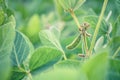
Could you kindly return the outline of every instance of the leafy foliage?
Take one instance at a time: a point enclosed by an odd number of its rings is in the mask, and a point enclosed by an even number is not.
[[[28,64],[29,58],[31,54],[34,50],[34,49],[31,43],[27,37],[20,32],[18,31],[16,31],[16,34],[13,47],[12,50],[10,58],[11,56],[11,62],[13,67],[12,72],[13,70],[12,75],[18,74],[16,75],[20,75],[18,76],[11,77],[11,80],[13,79],[18,80],[24,77],[26,73],[25,74],[25,70],[29,69],[28,68],[26,65]]]
[[[107,71],[106,68],[107,70],[108,56],[108,52],[104,51],[101,53],[99,53],[92,58],[82,66],[83,70],[83,72],[84,70],[89,80],[105,80],[105,76]]]
[[[0,79],[3,80],[120,80],[120,22],[120,10],[119,12],[120,4],[120,0],[16,0],[0,0]],[[13,9],[11,11],[10,7]],[[105,11],[104,13],[104,9],[106,9]],[[100,24],[100,29],[99,27]]]
[[[120,36],[119,29],[120,31],[120,16],[118,16],[117,20],[116,20],[114,25],[113,28],[112,34],[114,37],[119,36]]]
[[[114,59],[110,59],[109,62],[108,74],[107,75],[108,79],[106,80],[114,80],[112,79],[117,80],[119,80],[120,78],[120,68],[117,66],[120,66],[119,62],[120,62],[119,60]]]
[[[21,33],[17,31],[16,32],[16,37],[14,43],[14,44],[11,55],[12,63],[14,66],[18,66],[18,68],[20,64],[21,66],[29,55],[31,53],[35,50],[34,49],[28,38]],[[19,45],[19,46],[18,47],[18,45]]]
[[[6,80],[6,76],[7,77],[10,70],[10,61],[9,63],[10,60],[9,55],[10,57],[10,53],[12,49],[13,42],[15,35],[15,22],[13,21],[15,21],[13,16],[10,16],[7,23],[4,24],[0,26],[0,76],[2,80]]]
[[[29,62],[30,68],[31,71],[36,69],[40,67],[44,67],[42,66],[46,67],[44,65],[56,63],[54,62],[58,61],[61,57],[61,52],[58,50],[53,48],[47,47],[41,47],[39,48],[35,51],[30,59],[30,64]]]
[[[111,51],[111,55],[113,55],[117,50],[120,46],[120,37],[117,37],[113,38],[109,44],[110,49],[111,47],[110,53]],[[118,51],[118,55],[116,56],[120,56],[120,51]]]
[[[69,0],[65,1],[66,0],[58,0],[58,3],[62,4],[61,5],[66,11],[70,9],[76,10],[86,1],[84,0],[72,0],[74,1]]]

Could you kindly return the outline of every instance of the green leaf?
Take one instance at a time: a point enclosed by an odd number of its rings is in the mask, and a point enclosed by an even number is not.
[[[103,19],[101,24],[100,27],[97,37],[98,40],[102,35],[104,38],[103,45],[106,44],[107,44],[109,37],[108,39],[108,35],[110,35],[110,26],[112,26]],[[89,23],[90,24],[90,28],[88,28],[87,32],[88,30],[88,34],[89,33],[93,36],[94,31],[95,32],[97,21],[98,23],[98,18],[100,17],[97,16],[85,16],[84,19],[84,21]],[[90,44],[92,37],[88,38],[90,39],[89,42]]]
[[[19,67],[19,66],[23,65],[24,62],[34,50],[33,46],[27,37],[20,32],[18,31],[16,31],[16,37],[14,41],[14,44],[11,55],[11,59],[13,66]]]
[[[5,19],[4,11],[0,8],[0,25],[2,25]]]
[[[85,74],[82,72],[82,70],[81,71],[80,70],[77,71],[77,70],[74,69],[71,69],[71,68],[60,68],[60,69],[55,69],[55,70],[52,70],[48,72],[46,72],[41,74],[37,74],[37,75],[33,76],[33,78],[34,80],[88,80]],[[80,71],[80,72],[79,72]]]
[[[76,4],[74,6],[74,10],[76,10],[85,3],[86,0],[76,0]],[[70,3],[73,4],[72,2]],[[72,0],[71,0],[71,1],[72,1]]]
[[[120,0],[117,0],[115,1],[118,12],[120,13],[119,9],[120,7]]]
[[[14,18],[15,17],[11,16],[9,17],[9,21],[5,24],[1,26],[0,27],[0,77],[2,80],[6,80],[7,77],[10,70],[10,61],[9,63],[10,59],[9,57],[12,49],[12,48],[14,40],[15,34],[15,29]]]
[[[14,22],[14,17],[13,16],[9,17],[9,22],[1,26],[0,26],[0,52],[2,57],[3,56],[4,57],[4,55],[6,55],[10,53],[13,42],[15,36],[15,22]],[[4,53],[4,54],[3,54]],[[2,54],[3,54],[3,55]]]
[[[63,55],[64,59],[67,59],[64,51],[59,41],[60,32],[57,28],[53,27],[52,27],[48,30],[44,30],[40,31],[39,35],[42,43],[47,46],[53,47],[61,51]]]
[[[120,60],[114,59],[109,59],[109,66],[107,74],[107,80],[120,80]]]
[[[94,33],[96,26],[96,25],[98,21],[98,16],[85,16],[84,19],[84,21],[89,23],[90,24],[90,28],[88,30],[89,33],[92,34]],[[99,36],[106,35],[107,34],[109,30],[109,26],[107,22],[106,23],[104,19],[103,18],[100,28],[98,35]]]
[[[96,53],[98,51],[102,48],[103,48],[104,41],[104,37],[102,35],[96,42],[94,49]]]
[[[113,39],[109,42],[108,47],[110,47],[110,52],[111,56],[115,53],[120,46],[120,37],[113,37],[115,38],[111,38]],[[117,55],[115,56],[120,56],[120,50]]]
[[[10,80],[22,80],[26,74],[27,73],[19,72],[14,72],[14,70],[11,74]]]
[[[74,21],[71,15],[69,13],[65,13],[65,11],[62,8],[59,2],[58,2],[58,0],[55,0],[55,4],[57,5],[55,7],[56,7],[56,10],[60,19],[64,20],[64,21],[68,22],[68,21],[72,21],[73,20],[73,23],[74,23]],[[77,11],[75,11],[75,13],[77,17],[79,20],[80,23],[82,22],[82,18],[87,15],[88,16],[88,15],[96,15],[96,13],[90,8],[89,9],[85,7],[82,7],[77,10]],[[68,23],[68,26],[70,28],[70,26],[73,26],[71,25],[71,22],[70,23]],[[75,1],[75,0],[71,0],[71,1]],[[67,1],[67,0],[66,0]],[[80,6],[80,5],[79,5]],[[83,5],[84,6],[84,5]],[[87,9],[87,10],[86,9]],[[75,24],[74,24],[75,25]],[[66,26],[67,26],[67,25]]]
[[[120,36],[120,15],[119,15],[116,21],[115,22],[115,23],[113,27],[112,35],[113,37]]]
[[[14,42],[13,49],[12,47],[12,52],[10,58],[11,56],[12,67],[13,65],[11,76],[11,80],[19,80],[25,76],[26,75],[25,70],[27,71],[29,68],[30,67],[25,66],[29,64],[28,61],[29,63],[29,59],[32,54],[31,54],[34,50],[34,48],[31,42],[30,41],[25,35],[18,31],[16,31],[16,36]]]
[[[47,46],[53,47],[56,48],[61,51],[64,52],[60,44],[58,39],[60,35],[59,33],[60,33],[57,29],[57,31],[53,28],[54,29],[44,30],[40,31],[39,35],[42,43]],[[56,32],[57,32],[57,33],[56,34]]]
[[[106,75],[105,77],[106,73],[107,66],[108,60],[108,52],[106,51],[104,51],[102,52],[98,54],[97,54],[89,60],[84,63],[82,67],[82,69],[86,74],[89,80],[105,80]]]
[[[5,56],[3,57],[5,58],[0,58],[0,79],[4,80],[8,79],[8,78],[10,71],[11,67],[10,62],[9,54]],[[1,57],[1,56],[0,55],[0,57]]]
[[[20,31],[26,35],[28,37],[35,47],[38,47],[39,46],[41,42],[40,41],[39,34],[41,27],[41,23],[40,18],[38,14],[34,14],[33,17],[32,15],[26,26],[20,27]]]
[[[61,51],[58,50],[53,48],[47,47],[41,47],[39,48],[35,51],[30,59],[30,63],[29,64],[31,72],[32,71],[38,68],[45,66],[45,65],[49,64],[53,65],[53,63],[54,63],[60,59],[61,57],[61,53],[62,55]]]
[[[38,79],[47,80],[87,80],[87,79],[86,75],[81,71],[83,70],[80,70],[80,65],[81,67],[82,62],[75,60],[67,60],[59,62],[58,63],[54,65],[54,70],[50,70],[45,72],[45,73],[38,74],[33,76],[34,80],[40,80]]]
[[[66,10],[71,10],[69,9],[76,10],[87,0],[58,0],[58,3],[60,3],[62,7]]]
[[[36,15],[33,15],[30,19],[28,23],[28,27],[27,28],[28,34],[32,36],[36,34],[40,31],[40,20],[39,15],[35,14]]]
[[[62,7],[66,10],[70,9],[71,8],[70,3],[69,5],[70,0],[57,0],[58,2],[59,3],[60,3]],[[75,2],[75,1],[74,0],[74,2]]]
[[[119,8],[118,6],[118,10],[117,7],[116,2],[119,0],[109,0],[109,2],[108,2],[105,14],[105,16],[108,15],[109,11],[112,11],[112,15],[110,19],[111,22],[111,19],[114,23],[114,21],[116,18],[116,16],[117,18],[120,13]],[[93,11],[94,9],[94,12],[98,15],[99,15],[102,7],[103,3],[104,0],[98,0],[100,1],[96,0],[87,0],[85,4],[83,5],[87,8],[84,10],[88,10],[90,7]],[[119,5],[119,3],[117,4]],[[93,4],[94,4],[94,5],[93,6]]]
[[[57,62],[59,63],[55,64],[55,68],[67,68],[76,69],[76,70],[80,68],[80,67],[83,62],[82,61],[72,60],[64,60],[66,61]]]

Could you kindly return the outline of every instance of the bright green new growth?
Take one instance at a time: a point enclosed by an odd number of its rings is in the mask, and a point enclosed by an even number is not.
[[[73,10],[74,11],[78,9],[86,0],[58,0],[58,1],[64,9],[65,10],[69,12],[69,10]]]
[[[4,12],[1,8],[0,10],[0,25],[2,25],[4,21],[5,18],[4,13]]]

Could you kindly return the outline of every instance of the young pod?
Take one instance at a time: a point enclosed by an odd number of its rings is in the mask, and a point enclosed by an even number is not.
[[[77,48],[77,46],[80,42],[81,38],[81,34],[75,38],[72,43],[65,47],[68,49],[74,49],[76,46]]]
[[[87,0],[58,0],[58,1],[63,8],[67,11],[72,10],[76,10]]]

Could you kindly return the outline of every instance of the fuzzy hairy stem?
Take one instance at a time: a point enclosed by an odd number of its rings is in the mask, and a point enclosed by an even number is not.
[[[96,27],[92,40],[91,45],[89,51],[89,55],[88,53],[89,57],[92,53],[92,51],[94,47],[95,43],[99,30],[102,20],[104,16],[105,11],[107,6],[108,0],[104,0],[104,2],[100,16],[97,24]]]
[[[76,23],[76,24],[80,31],[82,31],[82,27],[81,27],[78,19],[75,14],[73,10],[69,10],[70,13]]]

